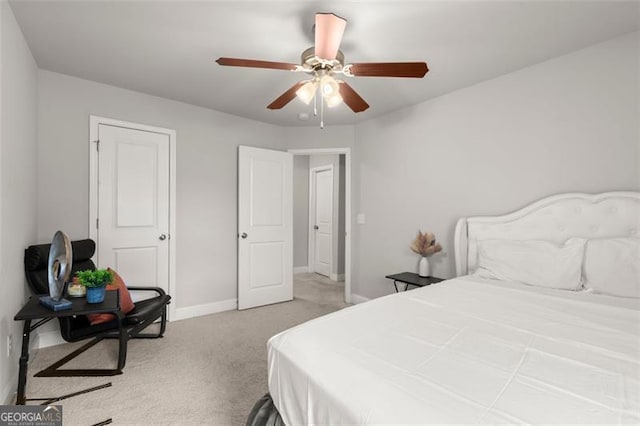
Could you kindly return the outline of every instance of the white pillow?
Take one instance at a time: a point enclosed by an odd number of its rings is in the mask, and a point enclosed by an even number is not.
[[[585,243],[585,239],[571,238],[562,247],[547,241],[531,240],[518,241],[514,240],[489,240],[480,242],[478,250],[478,268],[475,274],[480,277],[508,281],[518,281],[530,285],[557,289],[578,290],[582,286],[582,265]]]
[[[600,293],[626,297],[640,298],[640,238],[611,238],[609,239],[597,239],[589,240],[586,244],[584,266],[585,288]]]

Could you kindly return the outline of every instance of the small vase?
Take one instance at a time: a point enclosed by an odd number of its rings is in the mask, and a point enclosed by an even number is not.
[[[88,287],[86,293],[86,297],[87,303],[101,303],[104,301],[106,290],[106,285],[101,287]]]
[[[86,287],[83,286],[78,284],[71,284],[73,285],[69,285],[67,289],[67,293],[68,297],[74,298],[85,297],[86,295]]]
[[[430,275],[430,265],[427,257],[425,256],[424,256],[420,258],[418,271],[418,275],[421,277],[429,277]]]

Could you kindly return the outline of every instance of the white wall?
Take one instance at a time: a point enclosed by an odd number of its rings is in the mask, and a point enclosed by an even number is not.
[[[0,404],[5,404],[16,390],[18,363],[21,342],[22,324],[12,319],[25,301],[28,293],[23,267],[23,251],[27,246],[36,242],[36,213],[37,209],[36,188],[37,167],[36,163],[37,119],[37,67],[11,9],[5,0],[0,5],[1,34],[0,39],[1,73],[0,104],[0,159],[1,163],[0,176],[0,273],[3,287],[0,298]],[[13,345],[11,356],[7,357],[7,335],[12,335]]]
[[[39,81],[38,124],[38,166],[39,170],[38,189],[39,199],[38,240],[47,242],[58,228],[66,231],[72,239],[88,237],[88,202],[89,114],[174,129],[177,133],[177,240],[177,281],[174,296],[179,318],[190,312],[204,313],[225,308],[233,308],[237,293],[237,149],[240,144],[284,150],[281,128],[211,110],[42,70],[38,74]]]
[[[383,276],[393,273],[416,270],[418,259],[407,247],[418,229],[434,231],[448,255],[432,257],[432,274],[444,277],[454,277],[453,234],[455,222],[461,216],[505,213],[550,194],[569,191],[599,192],[610,190],[640,190],[639,172],[638,87],[640,45],[638,32],[559,57],[521,70],[358,125],[355,130],[356,145],[354,163],[354,216],[359,212],[366,214],[366,224],[354,226],[353,261],[354,278],[353,293],[369,297],[392,293],[392,284]]]
[[[308,267],[308,230],[309,208],[309,156],[303,155],[295,155],[293,161],[293,249],[294,255],[293,264],[294,268]]]

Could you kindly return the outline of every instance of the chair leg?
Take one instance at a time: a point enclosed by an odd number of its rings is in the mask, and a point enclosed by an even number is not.
[[[128,335],[127,329],[121,324],[119,328],[119,340],[118,363],[118,369],[121,370],[124,368],[126,362]]]
[[[160,330],[158,338],[159,337],[163,337],[164,334],[166,329],[167,309],[167,305],[165,305],[163,309],[161,320]]]

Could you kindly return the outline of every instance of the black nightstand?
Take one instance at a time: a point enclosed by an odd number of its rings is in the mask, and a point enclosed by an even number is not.
[[[397,293],[398,291],[397,283],[399,282],[405,284],[405,288],[404,291],[406,291],[410,285],[418,287],[422,287],[437,283],[444,281],[444,279],[430,276],[428,277],[420,277],[417,273],[405,272],[392,275],[388,275],[385,277],[394,281],[394,286]]]

